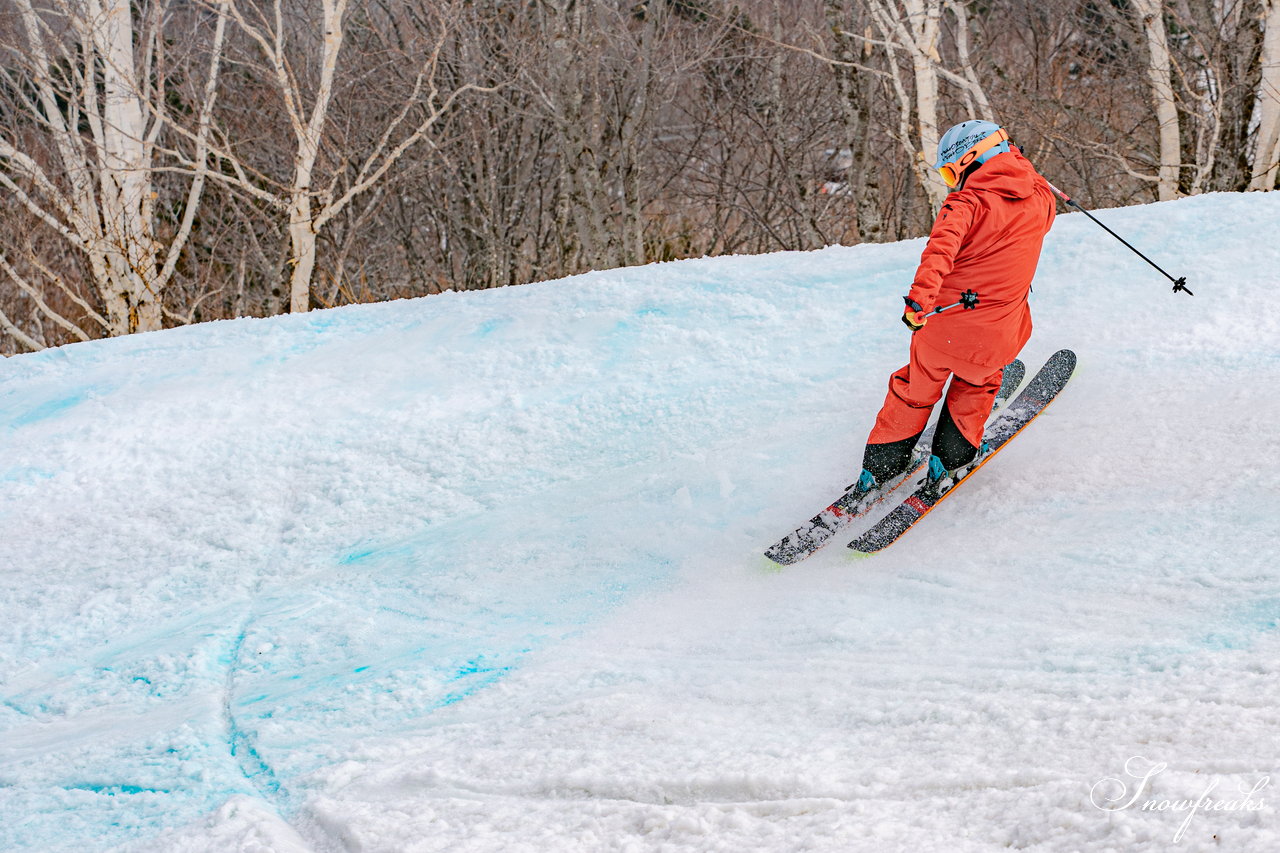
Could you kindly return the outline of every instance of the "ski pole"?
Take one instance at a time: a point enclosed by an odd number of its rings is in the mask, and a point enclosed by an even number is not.
[[[1167,272],[1100,221],[1084,208],[1051,183],[1046,180],[1049,188],[1066,203],[1083,213],[1095,223],[1101,227],[1166,277],[1173,283],[1173,292],[1183,291],[1191,295],[1195,295],[1187,288],[1185,276],[1175,279]]]
[[[967,290],[961,294],[961,299],[957,302],[946,306],[938,307],[926,313],[925,317],[941,313],[947,310],[957,307],[961,307],[965,310],[972,310],[978,305],[978,292],[971,290]]]
[[[960,306],[965,310],[974,309],[978,304],[978,292],[968,289],[961,294],[961,298],[958,302],[945,306],[937,307],[929,311],[915,311],[915,318],[917,325],[907,324],[915,331],[922,326],[926,318]],[[919,305],[908,298],[908,308],[919,308]]]

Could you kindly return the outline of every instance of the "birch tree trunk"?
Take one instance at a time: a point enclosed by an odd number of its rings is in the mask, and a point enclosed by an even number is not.
[[[152,225],[151,147],[140,97],[143,88],[134,63],[134,25],[130,0],[91,0],[87,4],[87,16],[102,80],[100,181],[106,256],[112,283],[107,295],[107,313],[114,334],[160,329],[162,325],[161,302],[157,287],[156,245]],[[87,83],[86,94],[92,93],[95,87]]]
[[[938,67],[941,61],[938,49],[942,0],[900,0],[901,8],[890,0],[870,0],[869,7],[889,54],[891,80],[900,104],[900,134],[912,157],[912,164],[919,184],[935,214],[940,209],[946,194],[946,188],[931,172],[928,157],[938,149]],[[907,52],[911,65],[914,87],[910,96],[897,69],[894,53],[899,49]]]
[[[42,315],[81,340],[97,337],[79,323],[96,323],[97,333],[112,336],[159,329],[163,324],[163,294],[191,233],[204,184],[203,165],[191,181],[183,219],[165,247],[156,238],[154,164],[157,136],[169,124],[158,61],[165,7],[154,5],[149,22],[138,21],[130,0],[86,0],[59,4],[61,17],[42,17],[29,0],[15,0],[26,42],[19,68],[33,95],[15,102],[25,124],[35,129],[48,144],[52,169],[30,154],[19,138],[0,135],[0,184],[30,213],[60,236],[73,251],[83,256],[102,310],[96,310],[38,260],[31,263],[49,283],[61,289],[84,316],[72,318],[61,315],[41,296],[45,283],[28,280],[17,267],[0,257],[4,274],[34,301]],[[219,25],[214,39],[209,76],[196,128],[185,130],[195,143],[196,158],[202,160],[206,147],[224,30]],[[140,65],[135,57],[143,46],[146,60]],[[65,26],[66,37],[50,20]],[[161,268],[159,261],[163,249],[167,260]]]
[[[912,63],[916,89],[917,116],[922,154],[928,167],[928,158],[937,150],[939,136],[938,123],[938,105],[939,85],[937,68],[941,63],[938,47],[942,3],[930,0],[903,0],[911,33]],[[934,207],[940,207],[940,196],[931,192],[931,198],[938,202]],[[937,181],[930,181],[931,186],[937,189]]]
[[[312,186],[315,166],[333,92],[334,77],[344,37],[344,20],[347,4],[346,0],[323,0],[321,25],[323,34],[320,81],[310,116],[303,125],[300,114],[291,111],[298,146],[295,158],[294,180],[290,188],[289,231],[291,243],[290,313],[301,313],[310,310],[312,280],[316,258],[317,230],[314,223]],[[283,54],[282,45],[278,43],[277,57]]]
[[[1280,0],[1264,0],[1263,20],[1264,32],[1261,61],[1261,76],[1255,107],[1257,138],[1253,154],[1250,190],[1270,190],[1276,187],[1280,162]]]
[[[995,113],[978,78],[972,63],[969,38],[970,34],[970,24],[966,5],[971,0],[946,0],[945,7],[956,18],[955,36],[958,60],[963,81],[961,85],[970,116],[995,121]]]
[[[322,0],[320,25],[322,34],[319,78],[309,113],[306,108],[300,82],[291,74],[285,53],[285,26],[281,0],[274,2],[274,24],[255,25],[248,20],[240,7],[232,0],[226,7],[244,32],[257,43],[272,70],[295,140],[292,180],[288,186],[286,204],[290,245],[289,299],[291,313],[301,313],[310,310],[312,277],[315,269],[318,231],[315,221],[313,184],[317,160],[333,94],[334,79],[343,42],[347,0]]]
[[[1181,155],[1179,120],[1172,84],[1172,69],[1162,0],[1133,0],[1133,9],[1141,24],[1148,50],[1147,76],[1158,127],[1158,151],[1157,184],[1158,198],[1163,201],[1178,198],[1178,189]]]

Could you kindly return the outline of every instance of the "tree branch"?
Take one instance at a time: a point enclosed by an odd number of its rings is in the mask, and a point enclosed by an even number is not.
[[[14,324],[2,310],[0,310],[0,327],[7,333],[21,344],[33,352],[37,352],[46,349],[47,347],[23,332]]]
[[[0,266],[9,276],[33,301],[42,313],[58,325],[72,334],[81,341],[87,341],[91,339],[89,335],[77,325],[50,308],[36,288],[29,283],[9,263],[2,252],[0,252]]]
[[[226,25],[226,16],[219,14],[217,18],[214,41],[201,111],[197,122],[195,162],[199,165],[189,189],[182,221],[167,250],[165,263],[157,278],[157,289],[162,290],[172,277],[179,259],[192,231],[208,171],[206,165],[209,150],[208,139],[212,122],[212,113],[217,94],[218,79]]]

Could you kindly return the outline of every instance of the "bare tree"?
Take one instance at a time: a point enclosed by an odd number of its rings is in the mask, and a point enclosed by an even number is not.
[[[998,119],[972,65],[969,46],[970,24],[966,4],[955,0],[868,0],[867,4],[879,38],[862,37],[886,52],[888,77],[897,102],[897,138],[910,154],[917,182],[934,212],[939,209],[946,194],[946,188],[931,170],[928,158],[938,149],[941,87],[947,83],[966,105],[969,117],[980,117],[990,120]],[[944,44],[946,13],[952,15],[951,44]],[[905,57],[911,73],[909,83],[899,66],[899,57]],[[944,60],[944,51],[950,54],[951,61]]]
[[[841,111],[846,130],[844,144],[832,153],[841,158],[844,149],[848,152],[843,183],[853,195],[859,239],[865,242],[877,242],[884,238],[884,223],[880,208],[880,188],[879,169],[870,159],[873,126],[871,113],[874,88],[879,82],[879,72],[864,65],[871,53],[871,45],[851,38],[849,32],[865,29],[865,22],[857,18],[854,9],[847,8],[844,0],[825,0],[824,13],[834,42],[831,69],[840,98]]]
[[[1181,167],[1181,147],[1178,112],[1171,79],[1172,67],[1164,10],[1162,0],[1132,0],[1132,8],[1140,23],[1147,50],[1147,64],[1146,69],[1150,87],[1150,96],[1157,122],[1159,147],[1157,169],[1155,178],[1159,200],[1168,200],[1178,197],[1179,174]]]
[[[929,172],[926,152],[936,150],[939,136],[938,101],[939,88],[938,69],[941,59],[938,50],[943,5],[941,0],[869,0],[868,4],[880,36],[880,44],[892,54],[902,52],[908,57],[914,86],[907,86],[893,55],[888,64],[894,92],[898,101],[898,134],[900,141],[913,155],[913,166],[919,184],[934,211],[941,207],[947,189]]]
[[[1262,19],[1264,30],[1261,60],[1261,71],[1256,92],[1256,112],[1257,136],[1252,159],[1252,177],[1248,189],[1269,190],[1276,188],[1280,162],[1280,0],[1263,0]]]
[[[406,16],[404,6],[361,9],[366,31],[420,26],[422,39],[411,44],[413,55],[407,57],[417,69],[409,90],[393,113],[385,117],[372,147],[354,164],[343,151],[325,149],[332,146],[330,118],[352,19],[347,0],[322,0],[317,19],[291,17],[282,0],[259,4],[244,0],[225,0],[209,7],[231,19],[256,48],[294,142],[289,176],[277,178],[249,166],[244,155],[228,146],[214,152],[225,167],[219,176],[241,191],[286,215],[290,247],[289,310],[300,313],[310,310],[319,236],[354,200],[378,186],[409,150],[415,147],[466,92],[493,90],[470,82],[442,93],[438,85],[441,51],[457,12],[453,6],[435,8],[430,15]],[[301,72],[317,58],[311,80]],[[360,92],[347,87],[345,97],[359,99]]]
[[[535,66],[546,75],[544,81],[530,75],[522,82],[535,91],[555,129],[559,149],[560,183],[556,205],[558,227],[568,266],[592,269],[618,265],[621,258],[620,233],[610,225],[615,213],[610,184],[610,164],[622,153],[615,148],[619,138],[610,126],[607,112],[605,22],[612,17],[602,0],[540,0],[536,14],[546,49],[544,61]]]
[[[40,314],[77,340],[157,329],[163,325],[163,291],[172,278],[191,233],[205,183],[203,171],[190,175],[181,222],[165,242],[158,238],[155,207],[158,142],[174,125],[165,103],[164,26],[169,4],[159,2],[136,7],[126,0],[86,0],[59,4],[56,10],[37,11],[30,0],[15,0],[20,24],[8,45],[3,81],[11,112],[9,125],[0,130],[0,185],[43,227],[51,231],[84,262],[93,294],[86,295],[28,248],[23,258],[13,257],[14,245],[0,251],[0,271],[31,299]],[[211,110],[215,101],[224,27],[216,25],[206,79],[194,126],[186,129],[199,159],[208,142]],[[45,342],[23,332],[7,317],[0,321],[8,333],[27,348],[39,348]],[[50,287],[61,292],[76,313],[58,311],[47,296]]]
[[[1124,204],[1215,190],[1273,189],[1280,172],[1280,0],[1000,0],[392,0],[18,0],[0,6],[0,196],[0,274],[0,337],[7,352],[205,319],[520,283],[592,269],[694,255],[810,248],[840,241],[892,239],[922,234],[944,192],[930,167],[940,130],[952,122],[979,116],[1001,122],[1040,168],[1095,204]]]

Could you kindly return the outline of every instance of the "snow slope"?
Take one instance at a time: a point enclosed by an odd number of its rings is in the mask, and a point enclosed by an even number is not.
[[[1192,286],[1188,298],[1079,214],[1062,215],[1048,239],[1033,297],[1037,331],[1022,357],[1033,368],[1062,345],[1077,350],[1082,366],[1059,402],[957,495],[882,556],[857,561],[839,544],[786,571],[770,571],[759,551],[834,497],[852,478],[889,373],[905,359],[908,335],[896,318],[923,241],[686,262],[604,272],[524,287],[202,326],[63,348],[0,362],[0,849],[173,851],[1258,850],[1280,849],[1274,784],[1280,765],[1280,312],[1275,311],[1280,194],[1213,195],[1099,215]]]

